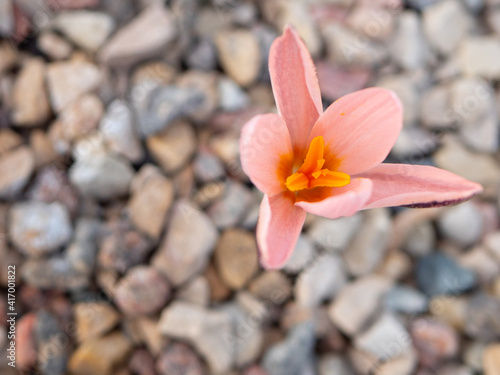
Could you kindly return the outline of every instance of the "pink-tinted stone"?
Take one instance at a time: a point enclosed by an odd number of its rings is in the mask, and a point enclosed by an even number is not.
[[[35,365],[37,358],[37,354],[35,346],[34,333],[34,328],[36,320],[36,315],[33,313],[28,313],[21,318],[17,323],[16,347],[17,361],[18,368],[27,369]]]
[[[370,70],[361,68],[353,69],[348,69],[334,66],[325,62],[318,62],[317,66],[317,73],[321,91],[324,98],[333,101],[347,94],[361,89],[366,87],[371,77],[371,73]]]

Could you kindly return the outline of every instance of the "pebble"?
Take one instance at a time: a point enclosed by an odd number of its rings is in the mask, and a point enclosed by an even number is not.
[[[83,61],[69,61],[65,62],[55,62],[48,65],[46,78],[49,91],[51,104],[54,111],[58,113],[69,104],[84,94],[95,91],[101,83],[102,76],[97,66],[91,63]]]
[[[147,138],[146,142],[147,148],[157,162],[167,174],[171,174],[177,172],[184,166],[185,166],[192,157],[196,149],[196,136],[193,129],[189,123],[182,121],[178,121],[162,132]]]
[[[436,243],[436,232],[433,225],[430,221],[422,221],[414,226],[412,232],[408,236],[402,248],[409,254],[415,257],[420,257],[426,255],[430,253],[434,250]]]
[[[172,42],[177,35],[174,16],[166,7],[159,4],[153,4],[145,9],[135,18],[116,32],[100,51],[99,59],[108,65],[121,66],[129,66],[142,60],[160,54],[164,48]]]
[[[271,301],[275,304],[281,305],[292,296],[292,285],[289,279],[288,279],[279,271],[264,271],[250,283],[248,290],[257,297],[263,300],[267,300]]]
[[[391,235],[392,224],[389,213],[386,209],[379,209],[375,210],[370,210],[366,212],[362,226],[357,232],[353,240],[344,253],[344,260],[348,271],[353,275],[358,277],[372,272],[381,262],[387,250]]]
[[[9,216],[9,238],[16,247],[25,254],[30,256],[37,257],[53,253],[68,242],[71,239],[73,232],[68,212],[65,206],[59,203],[51,203],[35,202],[16,203],[11,209]]]
[[[136,133],[134,125],[135,119],[135,115],[130,105],[124,100],[116,99],[109,104],[104,115],[101,120],[99,125],[99,129],[111,150],[122,155],[134,163],[140,162],[144,156],[144,151]]]
[[[257,246],[253,235],[246,231],[235,229],[229,229],[223,232],[215,251],[215,264],[222,279],[231,289],[235,290],[240,289],[245,286],[257,271],[259,266]]]
[[[23,140],[19,134],[8,128],[5,129],[0,129],[0,156],[14,149],[22,144]]]
[[[361,330],[374,315],[380,306],[380,303],[386,293],[390,290],[392,282],[387,278],[375,275],[371,275],[358,279],[342,288],[336,298],[331,304],[329,308],[329,317],[336,326],[346,334],[350,336],[355,334]]]
[[[123,334],[119,332],[115,332],[103,337],[86,341],[76,348],[69,361],[68,368],[72,375],[93,375],[95,374],[106,375],[116,374],[115,369],[126,360],[132,349],[132,344],[128,338]]]
[[[57,163],[60,156],[55,152],[54,146],[47,133],[39,129],[30,132],[30,147],[34,154],[35,158],[35,163],[36,167],[46,166],[51,163]]]
[[[130,269],[124,277],[117,285],[114,299],[119,308],[126,314],[131,316],[146,315],[151,315],[160,311],[168,301],[171,295],[170,286],[161,273],[155,268],[141,265]]]
[[[223,373],[227,371],[231,368],[233,361],[231,339],[233,338],[231,317],[228,313],[221,311],[208,310],[196,305],[176,301],[163,310],[158,326],[162,334],[175,339],[186,340],[192,344],[195,348],[206,360],[210,368],[213,373]]]
[[[4,1],[0,6],[0,34],[4,37],[8,37],[14,32],[15,28],[14,5],[12,1]]]
[[[16,64],[18,55],[17,50],[12,44],[7,41],[3,41],[5,42],[0,43],[0,75],[3,75],[4,72],[12,68]]]
[[[455,81],[451,87],[451,103],[453,106],[453,111],[451,117],[458,123],[460,136],[464,143],[474,150],[487,153],[493,153],[497,151],[499,146],[499,127],[495,105],[494,91],[490,85],[485,81],[472,78],[463,78]]]
[[[156,368],[159,374],[160,375],[201,375],[205,374],[201,362],[194,352],[187,345],[179,343],[174,343],[165,350],[158,359],[156,364]]]
[[[398,285],[389,290],[389,291],[385,297],[385,307],[390,311],[395,312],[399,312],[407,314],[418,314],[426,311],[429,303],[428,298],[421,292],[415,289],[405,285]]]
[[[302,271],[299,275],[294,288],[294,293],[297,304],[304,307],[311,308],[315,308],[325,301],[331,300],[347,283],[347,277],[344,265],[340,257],[335,254],[326,254],[315,259],[313,263]]]
[[[393,358],[396,358],[404,354],[411,349],[411,339],[408,332],[398,319],[389,313],[385,313],[366,330],[355,338],[354,343],[354,347],[375,356],[378,361],[384,362]]]
[[[54,165],[49,165],[39,170],[30,188],[27,193],[27,197],[32,200],[48,203],[58,202],[66,206],[72,217],[75,214],[79,205],[79,197],[75,190],[71,185],[65,170]]]
[[[495,340],[500,334],[500,316],[497,311],[500,311],[500,299],[491,296],[484,293],[477,293],[468,300],[466,311],[465,327],[464,331],[471,337],[483,341]]]
[[[452,108],[451,97],[452,91],[449,85],[440,85],[432,87],[423,94],[422,97],[420,109],[422,122],[425,127],[431,129],[447,129],[454,125],[456,119]],[[452,115],[450,117],[450,110]]]
[[[476,205],[470,201],[447,209],[438,219],[438,227],[442,235],[446,238],[454,242],[462,247],[467,247],[479,240],[483,231],[483,217],[480,211]]]
[[[245,91],[240,88],[236,82],[228,78],[221,78],[218,84],[219,100],[219,104],[220,108],[224,111],[236,111],[244,109],[249,105],[250,100],[248,96]]]
[[[314,245],[310,237],[303,234],[302,233],[299,237],[292,255],[283,268],[283,271],[287,273],[297,273],[303,269],[315,259],[315,250]]]
[[[460,266],[453,260],[447,256],[441,253],[437,253],[422,257],[417,264],[416,269],[416,278],[419,286],[428,296],[451,295],[459,295],[473,288],[476,284],[476,278],[473,272]]]
[[[202,100],[188,114],[189,118],[199,125],[203,125],[207,119],[213,115],[219,103],[218,76],[213,72],[210,73],[193,70],[194,71],[189,71],[181,75],[176,82],[179,87],[184,88],[191,88],[201,94]]]
[[[129,369],[134,373],[138,375],[156,375],[155,366],[155,359],[147,350],[143,349],[135,349],[129,361]]]
[[[456,329],[462,332],[465,324],[467,303],[466,298],[451,296],[447,297],[443,296],[435,296],[429,304],[429,312],[438,319],[451,325]]]
[[[201,150],[198,154],[193,161],[193,166],[194,172],[196,179],[203,183],[210,182],[216,180],[222,179],[225,173],[224,166],[218,157],[214,154],[208,151]]]
[[[442,361],[449,358],[452,358],[458,354],[459,348],[459,338],[457,332],[450,326],[445,323],[425,318],[419,318],[412,322],[410,329],[414,347],[418,350],[421,364],[427,367],[435,368]]]
[[[178,290],[175,297],[178,300],[202,306],[208,306],[210,302],[210,286],[208,280],[204,276],[199,276],[188,283]]]
[[[216,35],[215,40],[215,44],[217,49],[220,62],[225,72],[237,83],[241,86],[246,87],[250,85],[257,79],[261,66],[261,60],[259,42],[253,33],[249,31],[241,29],[234,29],[232,30],[226,30]]]
[[[420,119],[420,97],[416,86],[408,76],[402,75],[388,75],[378,81],[376,85],[377,86],[393,90],[398,96],[402,102],[404,111],[403,116],[404,126],[410,126]]]
[[[70,169],[69,174],[70,181],[74,184],[82,195],[99,200],[104,201],[122,197],[128,194],[130,184],[134,176],[134,172],[128,161],[112,153],[93,153],[89,152],[82,155]]]
[[[14,86],[12,94],[13,106],[13,110],[11,115],[11,119],[14,125],[22,127],[31,127],[44,124],[49,118],[51,114],[49,99],[45,87],[45,78],[46,66],[42,59],[38,58],[35,58],[26,60],[19,74]]]
[[[485,248],[478,246],[469,251],[461,256],[460,255],[459,261],[460,265],[473,271],[481,284],[488,285],[500,274],[500,266],[492,255]]]
[[[282,341],[270,347],[263,356],[262,362],[262,366],[269,375],[299,375],[308,374],[307,370],[313,359],[313,353],[315,342],[314,330],[312,322],[305,322],[291,329],[286,338]]]
[[[207,212],[210,217],[218,228],[223,229],[235,226],[242,221],[254,201],[254,195],[242,184],[233,180],[228,180],[225,186],[223,194],[219,199],[209,206]]]
[[[500,374],[500,344],[490,344],[485,350],[483,356],[483,363],[484,367],[485,375],[496,375]]]
[[[83,10],[78,10],[74,11],[67,11],[59,13],[53,21],[54,27],[65,35],[69,39],[78,46],[90,52],[96,52],[103,44],[114,29],[114,21],[112,17],[105,13]]]
[[[93,94],[84,94],[63,109],[55,122],[53,122],[49,130],[49,136],[53,142],[54,147],[58,153],[62,154],[70,152],[71,143],[89,135],[96,129],[102,117],[104,110],[103,104],[99,98]]]
[[[63,60],[67,59],[70,55],[73,49],[72,47],[66,40],[55,33],[50,31],[43,31],[37,39],[37,46],[43,53],[49,57],[54,60]]]
[[[444,169],[457,174],[465,178],[481,184],[487,192],[494,190],[500,181],[500,169],[494,159],[489,155],[473,153],[461,145],[455,140],[448,138],[443,145],[434,155],[434,159],[437,167]]]
[[[196,69],[204,71],[209,71],[215,69],[217,65],[217,55],[215,47],[211,41],[204,38],[195,44],[192,48],[188,53],[186,59],[186,63],[190,69]]]
[[[307,231],[308,236],[310,237],[315,244],[329,252],[339,252],[344,250],[360,227],[362,222],[362,214],[356,214],[350,217],[344,217],[334,220],[322,218],[316,218]]]
[[[325,41],[328,58],[333,64],[343,66],[359,66],[368,68],[376,66],[382,63],[387,57],[388,53],[386,48],[380,43],[369,39],[337,23],[332,22],[322,29]]]
[[[407,70],[418,69],[424,66],[426,61],[427,47],[425,38],[423,34],[423,30],[420,17],[415,11],[404,11],[399,17],[397,29],[394,37],[391,42],[389,49],[391,56],[403,69]]]
[[[116,310],[107,302],[91,301],[93,302],[79,302],[73,306],[73,311],[76,327],[76,337],[78,342],[83,342],[87,340],[100,337],[112,330],[120,321],[120,316]]]
[[[18,195],[21,192],[28,182],[34,170],[35,162],[33,153],[28,147],[22,146],[10,151],[0,154],[0,199],[12,199]]]
[[[423,10],[423,21],[424,33],[430,46],[434,48],[439,53],[446,56],[453,52],[463,40],[472,27],[472,21],[467,11],[460,1],[449,0],[444,0],[431,5],[427,7]]]
[[[167,213],[169,210],[174,197],[174,191],[172,183],[165,177],[157,167],[151,164],[145,164],[134,177],[131,184],[132,193],[128,204],[128,208],[132,224],[139,230],[148,235],[153,239],[158,240],[163,230]]]
[[[363,68],[346,68],[337,66],[324,61],[319,61],[316,66],[319,84],[322,96],[328,100],[333,101],[343,96],[366,87],[371,77],[371,73],[369,69]]]
[[[319,359],[318,370],[318,375],[352,375],[353,371],[347,360],[339,355],[333,354],[328,354],[323,356]]]
[[[500,264],[500,230],[495,232],[490,233],[484,237],[484,244],[485,246]]]
[[[209,217],[186,201],[182,200],[176,203],[173,208],[169,227],[166,235],[153,259],[153,265],[162,271],[169,281],[175,286],[181,285],[206,267],[210,256],[216,244],[218,237],[217,229]],[[191,235],[196,232],[196,236]]]
[[[144,235],[132,228],[131,224],[127,221],[109,222],[105,228],[105,233],[101,234],[100,247],[98,255],[98,263],[101,268],[107,270],[114,270],[120,273],[124,273],[130,268],[134,266],[145,262],[152,249],[153,245],[152,241]]]
[[[458,55],[458,59],[461,69],[466,75],[479,76],[485,79],[492,80],[490,79],[496,80],[500,79],[500,67],[492,62],[500,58],[500,40],[498,36],[476,36],[474,37],[469,37],[461,43]]]
[[[16,357],[17,362],[16,365],[23,370],[36,366],[37,355],[34,330],[36,323],[36,315],[33,311],[24,315],[17,321],[16,343]],[[5,335],[6,339],[7,335]]]
[[[41,310],[36,314],[35,335],[37,354],[37,367],[42,375],[62,375],[66,373],[67,357],[68,347],[67,343],[69,339],[68,335],[62,329],[59,323],[54,315],[46,310]]]

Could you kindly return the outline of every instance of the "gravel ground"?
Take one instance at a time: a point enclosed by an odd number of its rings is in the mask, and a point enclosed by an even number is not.
[[[0,274],[2,288],[0,294],[0,370],[1,374],[142,375],[447,375],[500,374],[500,222],[499,218],[500,0],[212,0],[7,0],[0,2]],[[270,45],[287,23],[295,25],[315,59],[325,107],[344,94],[369,86],[387,87],[398,93],[405,107],[404,128],[388,160],[395,162],[436,165],[484,185],[484,193],[456,207],[423,209],[374,209],[334,221],[309,216],[293,257],[282,271],[265,271],[259,267],[254,233],[261,196],[241,171],[238,154],[239,130],[255,114],[276,111],[266,64]],[[16,369],[9,367],[7,355],[8,265],[16,266]]]

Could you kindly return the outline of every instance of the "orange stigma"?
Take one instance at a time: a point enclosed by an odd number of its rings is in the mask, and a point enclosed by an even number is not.
[[[324,154],[324,140],[322,136],[316,136],[311,142],[310,146],[303,164],[298,170],[287,178],[285,184],[288,190],[293,192],[318,187],[341,187],[350,184],[350,175],[341,172],[337,172],[322,168],[325,163]]]

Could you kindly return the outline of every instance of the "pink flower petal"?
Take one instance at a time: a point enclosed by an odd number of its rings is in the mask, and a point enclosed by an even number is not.
[[[361,178],[357,178],[352,180],[350,184],[343,187],[335,188],[331,188],[331,196],[317,202],[303,201],[297,201],[294,205],[302,208],[306,211],[312,214],[332,219],[338,218],[344,216],[350,216],[363,208],[370,198],[372,191],[372,183],[369,179]]]
[[[362,172],[374,167],[383,161],[389,153],[397,138],[402,127],[403,119],[402,105],[398,98],[392,91],[381,88],[368,88],[345,96],[334,102],[319,119],[313,128],[309,137],[309,142],[317,136],[322,135],[325,141],[325,168],[346,173],[351,175]]]
[[[263,267],[267,269],[277,269],[282,267],[288,260],[294,250],[306,216],[306,212],[298,207],[294,206],[294,198],[289,192],[271,197],[265,195],[260,206],[259,219],[257,227],[257,239],[260,255],[260,260]]]
[[[274,95],[279,113],[285,121],[289,129],[294,147],[301,150],[306,150],[309,132],[323,110],[321,96],[313,61],[307,49],[297,33],[292,27],[286,27],[282,36],[276,39],[271,46],[269,58],[269,68]]]
[[[260,190],[267,194],[272,196],[285,190],[285,182],[287,177],[292,173],[293,163],[293,153],[292,146],[288,129],[281,117],[275,114],[267,114],[256,116],[244,125],[240,139],[240,157],[243,170],[250,178],[253,184]]]
[[[482,186],[445,170],[430,166],[399,164],[381,164],[366,172],[356,176],[369,178],[373,183],[373,194],[364,208],[396,206],[426,207],[439,206],[459,203],[482,191]]]

